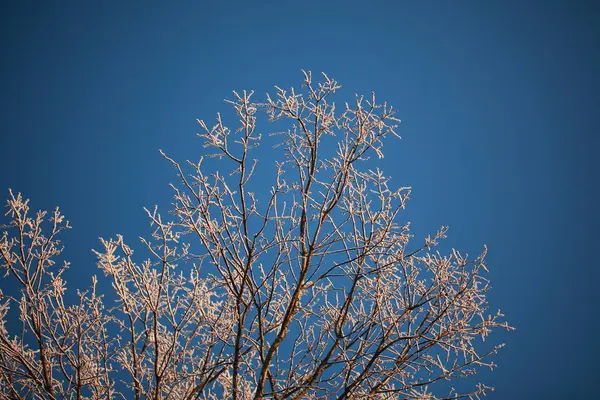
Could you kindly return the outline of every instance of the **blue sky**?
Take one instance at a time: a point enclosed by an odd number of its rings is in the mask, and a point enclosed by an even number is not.
[[[413,195],[404,217],[412,221],[418,239],[443,224],[451,226],[446,244],[475,253],[485,243],[490,249],[491,309],[501,308],[518,331],[498,338],[508,344],[496,359],[499,368],[484,379],[498,388],[491,399],[590,398],[594,392],[599,348],[597,341],[598,267],[594,229],[598,224],[597,197],[598,169],[594,157],[599,145],[597,118],[600,113],[600,8],[591,1],[470,1],[380,1],[142,2],[23,1],[4,4],[0,27],[2,86],[0,114],[2,120],[0,190],[11,188],[31,198],[36,209],[60,206],[75,228],[65,236],[66,256],[74,264],[69,276],[71,286],[87,285],[96,268],[90,248],[99,248],[98,238],[121,233],[132,240],[148,231],[143,206],[168,205],[171,193],[166,185],[176,179],[171,167],[158,155],[159,147],[178,160],[195,159],[202,153],[195,118],[212,120],[233,90],[255,89],[259,99],[275,85],[286,87],[301,84],[301,69],[326,72],[342,84],[341,98],[372,91],[399,109],[401,141],[388,141],[382,167],[397,186],[413,186]]]

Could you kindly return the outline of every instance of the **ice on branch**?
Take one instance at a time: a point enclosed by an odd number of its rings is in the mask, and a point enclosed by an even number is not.
[[[229,121],[219,113],[212,124],[199,119],[199,161],[181,163],[161,152],[176,174],[171,208],[164,214],[158,208],[146,209],[151,229],[136,244],[119,235],[101,240],[95,252],[101,274],[87,290],[69,291],[64,272],[68,267],[59,237],[70,227],[60,211],[32,213],[27,199],[10,191],[0,243],[0,270],[5,277],[0,283],[0,397],[20,399],[299,399],[401,399],[478,398],[492,389],[472,379],[479,369],[495,367],[491,359],[500,347],[489,343],[492,331],[510,328],[501,312],[488,313],[485,253],[471,257],[457,250],[443,252],[439,246],[449,230],[443,225],[435,235],[415,241],[404,213],[412,188],[396,186],[378,166],[386,141],[399,136],[396,110],[373,95],[335,104],[341,85],[324,73],[318,82],[305,70],[302,88],[277,88],[260,103],[252,91],[236,91],[227,103],[236,115]],[[473,390],[458,393],[446,382],[466,378]]]

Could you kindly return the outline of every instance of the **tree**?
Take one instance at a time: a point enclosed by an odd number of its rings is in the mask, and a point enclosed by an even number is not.
[[[238,120],[235,131],[227,127],[219,114],[213,128],[199,120],[204,147],[213,151],[185,167],[163,153],[176,170],[179,184],[173,185],[174,201],[168,217],[146,209],[154,230],[142,243],[148,258],[140,261],[121,236],[101,241],[102,249],[96,252],[100,269],[113,281],[115,306],[105,309],[94,278],[91,290],[79,293],[79,303],[68,306],[64,303],[65,283],[61,276],[68,264],[58,267],[54,262],[63,250],[56,236],[69,226],[57,209],[49,219],[49,234],[42,234],[46,212],[30,216],[28,202],[11,191],[7,206],[11,221],[0,241],[2,268],[19,290],[18,295],[4,294],[0,308],[0,383],[4,398],[104,398],[166,399],[445,398],[479,397],[490,387],[479,384],[466,394],[450,388],[455,379],[475,374],[480,366],[494,366],[488,359],[500,346],[479,350],[480,342],[495,328],[511,329],[501,314],[487,315],[485,251],[473,260],[453,249],[446,257],[433,250],[446,233],[446,226],[417,246],[412,245],[409,224],[400,222],[411,188],[390,189],[387,177],[378,169],[367,169],[369,156],[383,157],[384,138],[396,135],[397,120],[393,108],[359,96],[340,113],[330,98],[341,86],[324,74],[322,83],[314,84],[310,73],[305,73],[303,93],[279,89],[263,103],[253,103],[251,92],[236,93],[232,105]],[[258,176],[257,146],[276,138],[276,148],[284,157]],[[257,131],[258,110],[266,111],[269,121],[286,128],[269,140]],[[271,170],[273,181],[270,191],[255,196]],[[10,334],[10,315],[20,318],[21,328]],[[208,174],[211,161],[219,168]]]

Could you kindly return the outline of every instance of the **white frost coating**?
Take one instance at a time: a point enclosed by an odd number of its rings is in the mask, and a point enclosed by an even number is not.
[[[326,75],[315,85],[309,72],[305,72],[302,91],[279,89],[263,103],[254,103],[250,92],[235,93],[231,104],[238,118],[229,129],[219,114],[213,127],[200,120],[200,136],[208,153],[198,162],[183,166],[162,153],[175,167],[180,183],[173,186],[174,205],[165,218],[157,209],[147,211],[154,233],[141,241],[145,255],[138,257],[120,235],[102,242],[97,254],[99,267],[110,279],[118,302],[105,309],[95,276],[90,290],[79,293],[79,302],[65,305],[66,281],[61,277],[68,264],[54,265],[63,248],[56,236],[69,225],[57,208],[47,221],[45,211],[31,217],[27,200],[11,192],[6,209],[11,220],[0,240],[0,266],[8,277],[1,284],[19,286],[19,296],[0,295],[0,395],[9,398],[56,399],[69,398],[202,399],[315,398],[420,399],[478,397],[491,388],[479,383],[470,393],[459,393],[438,382],[473,375],[480,366],[494,367],[488,359],[500,346],[484,347],[481,342],[495,327],[510,329],[500,314],[487,315],[484,254],[471,259],[455,250],[445,256],[433,250],[446,235],[447,227],[416,245],[411,242],[409,223],[400,221],[412,189],[389,187],[389,178],[368,162],[370,156],[383,157],[384,138],[396,135],[398,121],[391,106],[358,96],[340,112],[330,98],[341,86]],[[266,111],[270,121],[289,124],[271,154],[282,154],[274,164],[271,191],[257,192],[255,183],[269,178],[257,175],[256,147],[265,141],[257,130],[257,112]],[[8,332],[7,317],[13,311],[23,321],[21,330]],[[218,172],[207,174],[207,162],[218,162]]]

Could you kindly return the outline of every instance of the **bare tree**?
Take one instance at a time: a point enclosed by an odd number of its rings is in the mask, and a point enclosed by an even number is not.
[[[179,183],[172,186],[175,200],[167,218],[155,209],[147,212],[154,229],[150,237],[142,240],[148,259],[138,261],[121,236],[102,242],[102,249],[96,252],[101,270],[111,278],[117,305],[105,311],[95,289],[79,294],[79,305],[64,306],[62,270],[51,261],[62,251],[55,235],[67,227],[57,209],[51,219],[51,234],[42,236],[43,212],[29,218],[27,202],[11,193],[8,205],[13,235],[5,233],[0,242],[3,269],[21,287],[20,298],[5,296],[0,309],[0,385],[6,398],[104,398],[167,399],[450,398],[477,398],[491,388],[480,383],[466,394],[451,388],[453,380],[475,374],[479,367],[494,367],[488,359],[500,346],[479,349],[493,328],[511,329],[500,314],[487,315],[485,251],[474,259],[453,250],[446,257],[433,249],[446,234],[446,226],[417,246],[412,244],[409,223],[400,222],[411,188],[389,188],[389,178],[378,169],[369,169],[369,156],[383,157],[384,138],[396,135],[397,118],[391,106],[358,96],[340,112],[330,98],[341,86],[326,75],[315,85],[310,73],[305,73],[303,91],[277,89],[264,103],[253,103],[251,92],[236,93],[232,105],[238,120],[235,129],[227,128],[220,115],[212,128],[200,120],[201,138],[210,152],[198,161],[182,165],[162,153],[177,171]],[[275,152],[284,155],[272,168],[259,173],[257,146],[276,139]],[[263,138],[257,129],[257,112],[262,109],[282,132]],[[23,327],[15,336],[6,330],[10,305],[14,304]],[[273,183],[268,193],[255,194],[271,172]],[[218,169],[208,174],[210,162],[217,162]]]
[[[84,391],[88,398],[111,398],[114,394],[109,365],[110,355],[114,340],[108,337],[106,328],[110,318],[105,312],[100,296],[96,293],[96,277],[90,291],[78,293],[79,302],[67,307],[64,302],[65,284],[62,275],[68,266],[66,262],[60,267],[55,264],[55,260],[63,250],[57,236],[62,230],[70,228],[58,208],[49,216],[50,232],[46,235],[42,232],[46,211],[38,211],[34,217],[29,215],[28,201],[10,192],[7,208],[12,221],[7,227],[16,233],[11,238],[6,231],[0,239],[1,266],[10,280],[2,280],[7,289],[19,287],[18,291],[12,290],[13,294],[0,292],[0,397],[15,399],[41,399],[82,398]],[[9,317],[18,318],[21,326],[17,334],[9,335],[7,324]],[[11,316],[11,304],[16,308]]]

